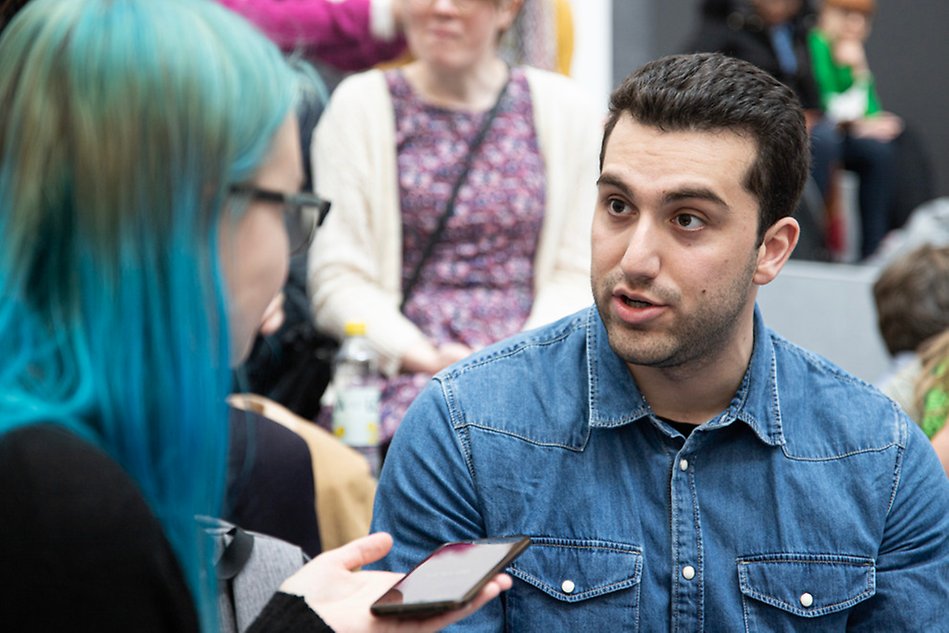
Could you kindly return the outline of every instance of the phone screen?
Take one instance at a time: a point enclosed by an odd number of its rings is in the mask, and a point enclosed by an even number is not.
[[[482,587],[525,549],[531,540],[525,537],[512,537],[464,542],[448,543],[440,547],[382,596],[373,606],[373,612],[379,615],[427,615],[458,608],[475,597]]]

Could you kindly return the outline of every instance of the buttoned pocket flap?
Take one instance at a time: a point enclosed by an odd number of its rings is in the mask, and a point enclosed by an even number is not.
[[[859,557],[832,555],[805,555],[781,554],[750,557],[738,560],[738,572],[741,592],[746,596],[802,617],[817,617],[847,609],[875,594],[875,568],[873,560]]]
[[[592,540],[582,540],[532,537],[532,544],[514,563],[509,571],[511,575],[539,589],[552,597],[565,602],[575,602],[629,588],[639,583],[642,572],[642,556],[641,549],[632,545]]]

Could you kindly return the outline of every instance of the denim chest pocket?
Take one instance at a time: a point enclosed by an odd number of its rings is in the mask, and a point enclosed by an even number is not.
[[[538,631],[639,631],[639,598],[643,561],[641,548],[628,544],[594,540],[582,540],[532,536],[532,544],[514,563],[508,571],[518,581],[506,597],[507,630]]]
[[[850,556],[815,554],[782,554],[743,557],[738,560],[738,574],[743,606],[746,632],[770,631],[806,631],[843,630],[846,626],[849,609],[875,594],[875,567],[872,559]]]

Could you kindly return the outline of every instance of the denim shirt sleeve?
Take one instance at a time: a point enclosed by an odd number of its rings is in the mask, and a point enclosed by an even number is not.
[[[848,622],[848,631],[877,631],[944,630],[946,626],[945,606],[949,591],[949,481],[927,439],[916,425],[906,419],[906,442],[894,478],[893,494],[876,563],[876,594],[855,607]]]
[[[371,531],[387,531],[393,536],[394,545],[389,555],[369,568],[406,572],[444,542],[475,539],[486,536],[474,484],[465,459],[460,440],[454,431],[440,382],[435,378],[410,407],[388,451],[376,491]],[[500,600],[494,600],[471,617],[445,630],[454,631],[499,631],[503,629]]]

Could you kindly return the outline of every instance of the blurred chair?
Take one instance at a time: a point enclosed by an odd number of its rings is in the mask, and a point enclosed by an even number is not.
[[[791,341],[827,358],[851,373],[868,382],[874,382],[889,366],[889,357],[878,330],[872,290],[873,284],[879,273],[878,267],[803,261],[789,261],[775,280],[759,290],[758,303],[769,327]]]

